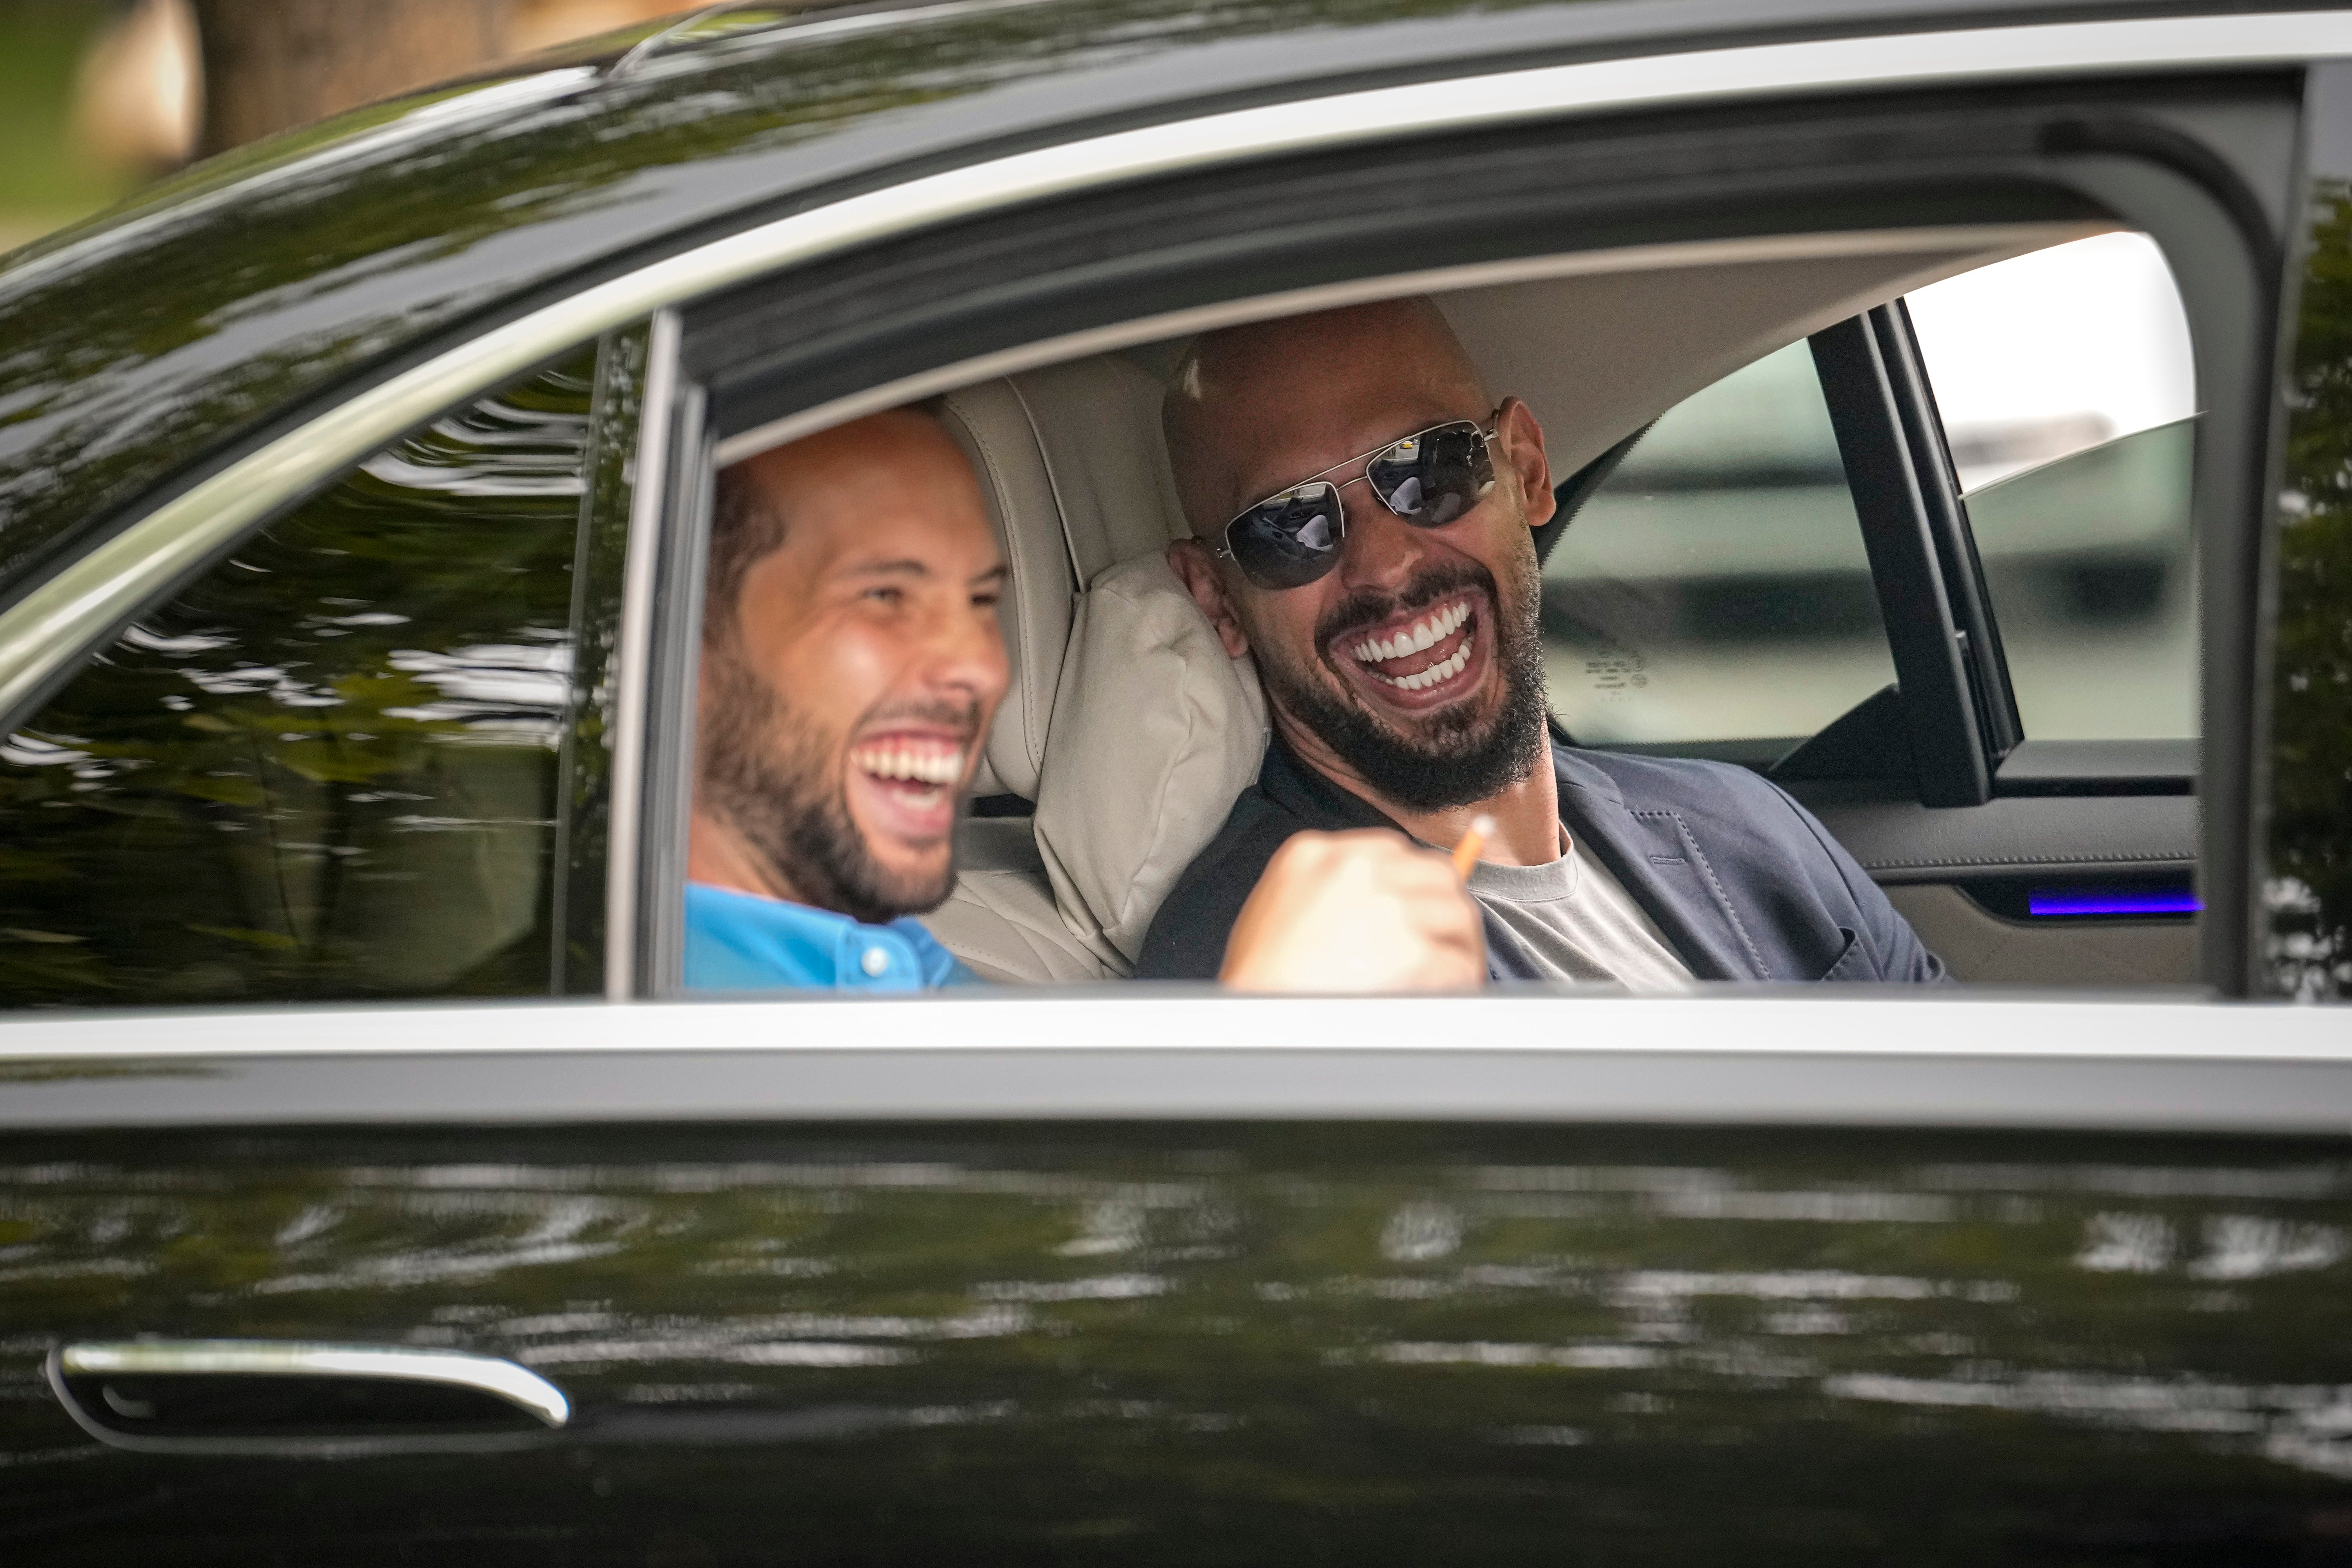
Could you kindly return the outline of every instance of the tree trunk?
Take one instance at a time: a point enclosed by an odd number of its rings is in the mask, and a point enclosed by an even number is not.
[[[205,83],[204,153],[212,153],[337,112],[480,68],[506,54],[509,0],[194,0],[201,37]]]

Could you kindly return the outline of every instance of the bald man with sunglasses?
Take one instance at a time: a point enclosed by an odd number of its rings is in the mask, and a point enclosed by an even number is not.
[[[1146,937],[1139,977],[1206,977],[1261,871],[1298,832],[1390,829],[1434,848],[1455,846],[1481,815],[1495,820],[1469,888],[1482,912],[1491,978],[1619,984],[1642,992],[1680,989],[1696,980],[1941,982],[1945,971],[1855,862],[1800,805],[1753,772],[1724,764],[1583,751],[1554,739],[1545,704],[1534,532],[1556,510],[1541,428],[1518,399],[1492,400],[1433,303],[1408,299],[1206,333],[1181,364],[1163,409],[1170,455],[1194,538],[1171,545],[1169,560],[1234,657],[1254,655],[1275,730],[1259,778],[1174,888]]]

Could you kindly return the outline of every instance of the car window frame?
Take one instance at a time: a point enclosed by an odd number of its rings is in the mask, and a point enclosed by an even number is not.
[[[773,273],[689,305],[685,317],[657,570],[664,584],[649,644],[646,756],[631,954],[633,983],[610,993],[661,997],[679,994],[684,839],[689,805],[694,625],[698,625],[700,539],[721,444],[757,430],[772,442],[983,378],[1171,332],[1170,322],[1283,312],[1267,301],[1299,299],[1260,267],[1265,293],[1235,292],[1228,279],[1211,293],[1139,289],[1143,263],[1128,265],[1117,299],[1052,300],[1036,289],[1002,299],[984,332],[963,320],[952,337],[940,331],[950,313],[934,294],[920,311],[855,321],[854,310],[886,310],[875,277],[836,261]],[[2261,509],[2262,422],[2247,389],[2266,384],[2261,352],[2274,326],[2275,281],[2264,269],[2280,245],[2264,192],[2286,177],[2265,145],[2232,146],[2223,116],[2212,116],[2210,147],[2194,159],[2171,147],[2159,157],[2123,138],[2055,142],[2104,158],[2069,173],[2066,186],[2112,221],[2153,234],[2168,253],[2191,252],[2193,266],[2177,264],[2199,342],[2234,331],[2244,353],[2200,354],[2200,405],[2232,411],[2200,428],[2198,517],[2213,553],[2237,549]],[[1962,742],[1950,752],[1969,805],[1990,804],[1998,757],[1988,750],[1973,686],[1999,694],[2010,724],[2015,716],[1998,640],[1979,593],[1970,612],[1985,629],[1930,710]],[[1918,498],[1910,525],[1927,532],[1922,559],[1971,578],[1978,571],[1936,414],[1915,400],[1884,416],[1906,466],[1942,474],[1955,516],[1941,531]],[[958,227],[890,242],[896,257],[1003,254],[1009,228],[975,218]],[[2183,142],[2206,110],[2195,96],[2175,97],[2178,81],[2100,88],[2174,123]],[[2244,905],[2244,849],[2209,831],[2200,859],[2216,904]],[[2200,967],[2207,981],[2230,996],[2245,994],[2249,972],[2228,955],[2243,947],[2225,917]],[[2248,574],[2217,568],[2204,577],[2206,620],[2243,626]],[[1333,154],[1307,153],[1261,164],[1310,190]],[[1624,119],[1599,130],[1571,121],[1524,128],[1514,135],[1522,143],[1621,131]],[[782,322],[826,322],[762,361],[751,344]],[[2246,753],[2206,746],[2207,774],[2235,771],[2242,799]],[[1341,268],[1336,289],[1365,299],[1397,290]],[[1951,100],[1907,93],[1891,112],[1909,117],[1952,107]],[[1851,104],[1807,100],[1772,111],[1832,119]],[[1149,202],[1154,187],[1117,186],[1098,195],[1099,203]],[[2247,710],[2242,670],[2227,707]],[[1898,351],[1910,342],[1899,316],[1889,328]],[[1461,141],[1432,136],[1423,144],[1441,151]],[[1162,256],[1179,242],[1156,229]],[[2223,677],[2207,668],[2208,693]],[[1391,160],[1409,140],[1385,144]],[[1663,114],[1649,124],[1687,124]]]
[[[923,233],[989,212],[1315,149],[1390,146],[1444,132],[1575,129],[1623,118],[1811,106],[1892,83],[1907,105],[1928,97],[1980,101],[2010,95],[2155,94],[2268,76],[2303,81],[2311,59],[2340,52],[2341,19],[2310,16],[2119,18],[2021,32],[1998,26],[1722,48],[1662,87],[1658,56],[1600,60],[1341,92],[1328,98],[1220,110],[1105,132],[877,182],[778,218],[763,209],[620,272],[601,272],[573,292],[541,291],[410,345],[341,384],[341,403],[286,411],[207,457],[96,527],[86,552],[12,595],[0,615],[0,708],[12,719],[148,601],[294,497],[433,414],[526,371],[551,352],[677,304],[886,237]],[[2252,686],[2261,631],[2262,541],[2252,529],[2207,541],[2208,639],[2206,730],[2207,871],[2235,930],[2239,959],[2218,958],[2219,984],[2240,995],[2253,964]],[[2111,120],[2078,116],[2021,157],[2068,153],[2105,156],[2145,204],[2149,174],[2240,184],[2221,205],[2260,250],[2287,201],[2244,190],[2246,170],[2267,173],[2276,152],[2260,133],[2220,124],[2204,137],[2164,131],[2116,141]],[[2271,490],[2260,440],[2234,439],[2228,465],[2200,465],[2200,497],[2231,516],[2244,500],[2265,511]],[[635,952],[643,878],[608,868],[607,951]],[[622,710],[644,700],[643,681],[625,670]],[[633,976],[607,977],[607,995],[643,994]],[[2237,291],[2274,302],[2277,278]],[[2256,333],[2264,353],[2278,324],[2274,309]],[[648,850],[643,833],[625,858],[641,871]]]

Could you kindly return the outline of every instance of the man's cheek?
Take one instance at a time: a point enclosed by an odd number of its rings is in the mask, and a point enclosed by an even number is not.
[[[902,661],[894,639],[871,628],[852,625],[832,626],[811,632],[804,679],[809,688],[804,698],[810,706],[837,716],[845,730],[877,704],[892,682]]]

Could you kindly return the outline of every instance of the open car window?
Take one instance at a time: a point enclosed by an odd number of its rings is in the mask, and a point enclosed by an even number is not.
[[[1906,300],[1947,435],[1995,612],[2025,737],[2036,740],[2185,740],[2196,738],[2199,651],[2190,510],[2196,413],[2194,366],[2185,310],[2160,251],[2145,235],[2100,236],[1987,268],[1916,291]]]
[[[1556,725],[1643,822],[1690,824],[1697,807],[1642,787],[1761,791],[1735,820],[1793,819],[1861,900],[1832,945],[1767,953],[1736,895],[1703,884],[1730,850],[1695,839],[1635,847],[1578,827],[1645,932],[1691,980],[1820,979],[1878,940],[1919,944],[1914,976],[2060,984],[2185,982],[2195,976],[2194,804],[2182,794],[2112,807],[2068,784],[2027,805],[2000,771],[2018,742],[2000,626],[2015,616],[2029,736],[2177,738],[2194,731],[2187,533],[2190,422],[2074,411],[1984,415],[1958,371],[1948,407],[1902,303],[1920,298],[1943,335],[2011,330],[1998,283],[2021,267],[2029,287],[2085,257],[2151,281],[2140,309],[2094,322],[2127,378],[2145,361],[2187,371],[2180,304],[2148,240],[2050,228],[1821,243],[1831,266],[1710,251],[1704,266],[1596,265],[1426,296],[1486,390],[1492,443],[1522,416],[1555,453],[1558,513],[1538,528],[1540,691]],[[879,689],[838,713],[823,649],[777,655],[793,677],[753,703],[745,638],[783,649],[809,616],[836,616],[807,583],[760,611],[742,596],[746,474],[786,471],[843,436],[792,419],[718,438],[689,819],[704,834],[726,797],[773,818],[749,836],[815,873],[732,883],[726,858],[687,852],[683,982],[690,989],[755,989],[761,964],[698,946],[697,921],[782,919],[738,895],[815,906],[827,919],[777,939],[792,973],[864,989],[1210,977],[1228,931],[1172,959],[1156,917],[1171,897],[1192,898],[1297,759],[1273,718],[1307,664],[1238,646],[1280,624],[1273,597],[1229,625],[1214,619],[1226,594],[1315,595],[1349,529],[1404,527],[1373,507],[1373,465],[1341,463],[1339,491],[1282,490],[1347,451],[1239,477],[1204,503],[1198,472],[1178,473],[1168,439],[1199,336],[1141,339],[947,388],[900,410],[973,495],[972,549],[933,584],[991,579],[1002,700],[979,731],[926,737],[897,717],[922,704]],[[935,888],[895,905],[875,895],[859,834],[906,802],[936,813],[958,786],[966,797]],[[1596,342],[1648,319],[1628,303],[1679,303],[1696,321],[1625,371],[1595,374]],[[1426,675],[1403,643],[1334,644],[1401,681],[1444,679],[1451,623],[1432,625]],[[744,713],[782,723],[766,762],[818,769],[744,796]],[[1912,683],[1924,647],[1964,653],[1948,690]],[[898,528],[880,493],[853,509],[860,549]],[[1192,548],[1230,563],[1212,590],[1177,568]],[[1907,465],[1907,502],[1874,476],[1889,450]],[[1623,757],[1658,759],[1646,785],[1607,772]],[[1298,514],[1224,520],[1264,496]],[[934,612],[982,624],[960,586]],[[1937,526],[1931,551],[1906,555],[1901,536]],[[833,558],[807,554],[791,572],[832,572]],[[1802,880],[1785,868],[1758,909]],[[2096,709],[2108,727],[2051,716]],[[1714,951],[1706,922],[1734,908]],[[1489,957],[1513,938],[1490,923]]]

